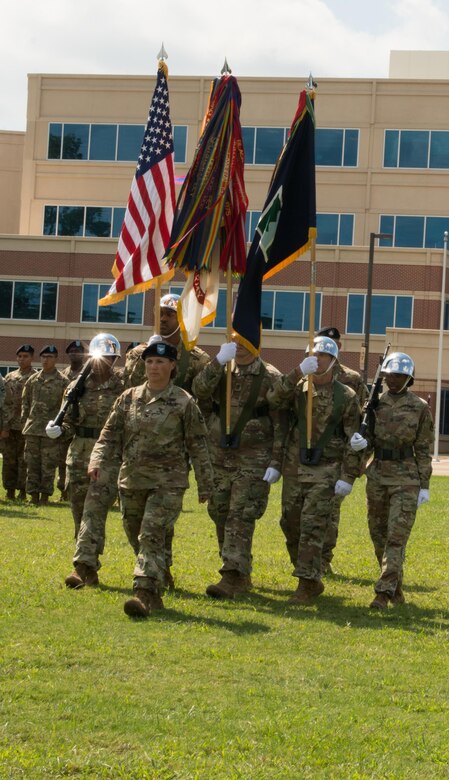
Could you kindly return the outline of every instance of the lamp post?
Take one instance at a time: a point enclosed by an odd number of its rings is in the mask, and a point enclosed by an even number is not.
[[[436,401],[435,420],[435,429],[434,460],[439,462],[439,436],[440,420],[442,368],[443,346],[444,320],[445,302],[446,270],[448,235],[446,230],[443,235],[443,244],[442,283],[439,336],[438,347],[437,376]]]
[[[364,356],[363,378],[366,385],[368,381],[369,348],[370,332],[371,306],[372,296],[372,284],[374,257],[374,245],[375,239],[391,239],[393,238],[392,234],[386,233],[378,233],[370,232],[369,256],[368,271],[367,292],[365,310],[364,335]]]

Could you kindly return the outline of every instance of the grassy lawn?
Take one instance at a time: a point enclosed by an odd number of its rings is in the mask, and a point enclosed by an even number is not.
[[[204,596],[205,586],[216,580],[219,564],[212,524],[192,489],[186,496],[175,539],[175,594],[164,597],[167,609],[157,617],[135,622],[126,617],[122,609],[132,584],[133,554],[125,539],[117,509],[110,514],[100,588],[67,592],[63,577],[71,571],[73,522],[67,505],[54,504],[45,509],[0,501],[1,557],[0,645],[1,667],[0,732],[0,778],[120,778],[136,780],[267,778],[449,778],[449,670],[448,477],[432,478],[431,503],[420,509],[408,550],[405,574],[406,604],[381,615],[368,609],[377,568],[367,530],[363,481],[344,502],[339,544],[334,561],[337,574],[326,579],[326,591],[313,608],[288,606],[287,597],[296,585],[278,524],[280,487],[273,488],[268,511],[258,525],[254,543],[254,592],[235,602],[216,602]]]

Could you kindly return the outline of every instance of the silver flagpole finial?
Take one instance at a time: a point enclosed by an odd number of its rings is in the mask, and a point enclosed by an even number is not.
[[[309,79],[307,83],[306,82],[306,87],[311,91],[318,87],[317,83],[313,79],[312,74],[310,71]]]
[[[164,47],[163,41],[158,56],[158,60],[164,60],[168,58],[168,55]]]
[[[231,74],[232,72],[227,62],[227,58],[225,56],[224,64],[221,70],[221,74],[224,75]]]

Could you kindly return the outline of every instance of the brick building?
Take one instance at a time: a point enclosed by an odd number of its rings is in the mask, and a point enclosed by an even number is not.
[[[369,372],[371,377],[386,343],[412,354],[417,364],[416,390],[435,406],[438,334],[440,320],[444,230],[449,230],[449,71],[444,78],[415,79],[407,58],[407,77],[401,76],[401,57],[395,56],[390,79],[321,79],[316,103],[317,223],[317,326],[335,324],[343,334],[343,362],[358,369],[364,330],[370,233],[389,233],[393,239],[375,242]],[[65,345],[75,337],[87,341],[100,330],[111,330],[123,344],[147,339],[152,327],[153,292],[131,297],[113,307],[98,307],[97,301],[109,286],[116,245],[155,79],[144,77],[30,75],[26,133],[0,132],[0,371],[14,364],[16,345],[31,340],[37,348],[50,341],[58,345],[63,363]],[[267,191],[273,165],[295,111],[298,95],[306,79],[239,78],[242,100],[241,117],[245,149],[245,181],[249,198],[248,241],[252,237]],[[309,266],[307,255],[271,279],[263,293],[263,354],[283,371],[296,364],[307,341]],[[169,77],[171,115],[174,127],[176,175],[183,177],[191,163],[209,93],[210,78]],[[449,446],[449,337],[444,338],[441,447]],[[202,331],[200,344],[213,355],[225,336],[224,285],[216,322]],[[446,283],[446,329],[448,324],[449,279]],[[170,285],[175,290],[183,286],[180,275]]]

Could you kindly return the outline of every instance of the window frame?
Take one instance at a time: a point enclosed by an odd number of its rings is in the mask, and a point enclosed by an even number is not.
[[[44,280],[38,281],[22,278],[20,279],[1,279],[0,282],[5,282],[12,283],[12,290],[10,310],[10,317],[0,317],[0,321],[29,322],[39,322],[56,323],[58,320],[59,294],[59,282],[52,280]],[[13,317],[16,284],[22,284],[23,283],[35,284],[40,286],[39,317],[35,318],[17,317]],[[42,317],[43,296],[43,286],[46,284],[51,285],[56,287],[56,291],[54,313],[54,318],[50,319]]]
[[[367,293],[363,292],[350,292],[347,294],[346,309],[346,315],[345,332],[349,335],[364,335],[365,331],[366,305]],[[385,327],[409,329],[413,329],[415,296],[408,294],[382,293],[374,293],[371,298],[382,298],[386,297],[394,299],[394,307],[393,324]],[[363,297],[362,330],[360,331],[349,330],[350,300],[352,296]],[[406,298],[411,299],[410,322],[410,326],[396,325],[397,313],[397,298]],[[371,335],[385,335],[385,331],[380,333],[374,330],[370,329]],[[371,309],[371,317],[372,315],[372,307]]]
[[[79,320],[80,324],[88,324],[105,326],[112,325],[110,326],[116,325],[120,327],[133,326],[142,326],[144,321],[145,298],[143,292],[137,293],[137,294],[142,296],[142,306],[141,321],[131,322],[133,323],[128,322],[129,300],[130,296],[124,296],[123,300],[125,303],[125,315],[124,322],[111,322],[98,319],[99,310],[105,308],[99,306],[98,301],[100,297],[105,297],[100,292],[100,287],[103,286],[109,289],[111,285],[110,282],[83,282],[82,285]],[[84,299],[85,289],[88,287],[97,287],[96,319],[92,320],[83,320]],[[110,304],[112,307],[118,304]],[[117,303],[123,303],[121,301]]]

